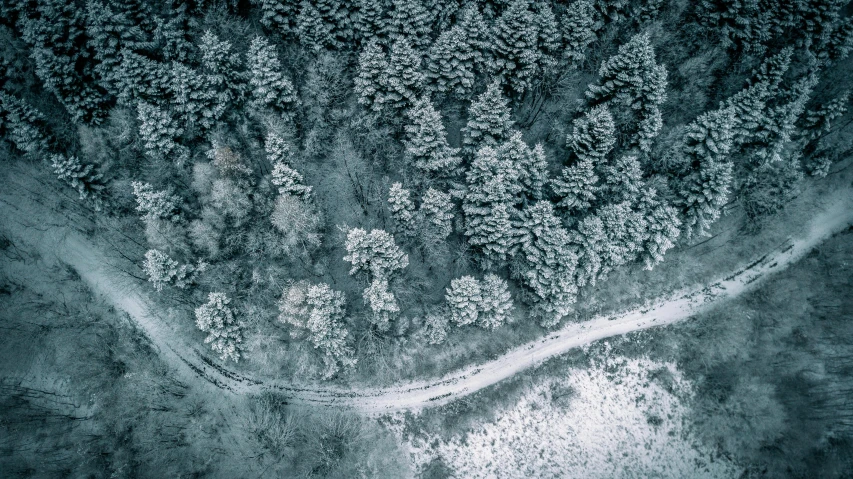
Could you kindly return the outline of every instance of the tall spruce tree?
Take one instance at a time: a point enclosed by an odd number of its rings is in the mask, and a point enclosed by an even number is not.
[[[252,92],[250,105],[258,109],[272,108],[287,113],[298,101],[294,86],[285,75],[274,46],[262,37],[258,36],[253,39],[249,47],[247,58],[247,65],[249,69],[249,82]]]
[[[461,131],[462,136],[463,150],[467,155],[472,156],[481,148],[485,146],[496,147],[501,143],[508,139],[513,125],[511,117],[511,112],[508,101],[502,94],[500,80],[496,79],[490,83],[486,90],[474,100],[469,108],[467,125]]]
[[[461,161],[457,155],[458,150],[448,145],[445,131],[440,113],[435,109],[428,97],[423,97],[415,103],[408,113],[409,122],[405,127],[406,137],[404,141],[405,149],[408,160],[420,171],[424,174],[433,177],[448,177],[454,175]]]

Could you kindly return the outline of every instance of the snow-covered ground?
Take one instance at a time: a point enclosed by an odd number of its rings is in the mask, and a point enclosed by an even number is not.
[[[604,356],[590,368],[570,370],[566,377],[543,382],[529,389],[515,405],[497,412],[496,419],[445,441],[423,436],[408,443],[414,465],[420,467],[439,457],[458,477],[473,478],[697,478],[730,478],[738,476],[738,468],[727,460],[715,457],[699,443],[686,426],[687,402],[692,394],[691,387],[673,364]]]

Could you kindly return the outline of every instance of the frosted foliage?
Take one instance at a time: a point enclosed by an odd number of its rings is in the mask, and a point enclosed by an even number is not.
[[[183,134],[183,130],[169,114],[158,107],[144,102],[138,102],[138,118],[140,122],[139,133],[144,142],[144,146],[148,154],[156,158],[173,159],[179,163],[187,158],[188,153],[184,147],[176,143],[176,138]]]
[[[164,253],[155,249],[151,249],[146,252],[142,268],[147,275],[157,291],[161,291],[164,285],[170,284],[180,289],[185,289],[194,283],[197,273],[204,270],[206,265],[202,262],[197,266],[186,264],[182,265]]]
[[[179,205],[181,201],[179,197],[170,194],[166,191],[155,191],[152,185],[148,183],[138,182],[132,182],[133,193],[136,198],[137,205],[136,210],[142,214],[142,220],[166,219],[176,221],[179,219]]]
[[[581,160],[568,167],[563,168],[560,176],[552,181],[552,189],[559,198],[557,206],[570,211],[575,210],[585,210],[591,206],[596,197],[596,192],[600,189],[597,185],[599,179],[590,160]]]
[[[514,308],[512,298],[506,281],[495,275],[491,274],[487,274],[483,279],[481,283],[481,296],[480,311],[478,319],[478,324],[484,328],[493,329],[509,321],[510,315]]]
[[[440,113],[436,110],[428,98],[423,98],[416,102],[408,114],[409,124],[405,126],[406,136],[404,143],[408,159],[416,168],[424,173],[435,176],[450,176],[459,165],[461,160],[457,155],[458,150],[449,146],[446,139],[446,133]]]
[[[400,309],[392,292],[390,291],[387,279],[374,279],[368,287],[363,292],[363,298],[366,305],[370,308],[373,313],[370,320],[376,327],[380,331],[387,331],[390,326],[390,321],[399,313]]]
[[[274,47],[262,37],[256,37],[250,44],[247,56],[247,64],[249,68],[249,84],[252,90],[251,104],[257,108],[273,108],[281,110],[285,110],[297,101],[295,89],[290,80],[286,78]]]
[[[443,343],[446,339],[448,334],[449,324],[448,320],[445,314],[441,313],[428,314],[424,320],[424,334],[428,342],[433,345]]]
[[[426,222],[426,227],[428,234],[430,240],[439,241],[443,241],[452,233],[453,207],[450,194],[430,188],[423,195],[420,209]]]
[[[460,326],[471,324],[477,320],[482,299],[481,295],[480,282],[476,279],[470,276],[463,276],[463,277],[452,280],[449,288],[447,288],[445,297],[450,314],[451,320]]]
[[[275,227],[281,234],[281,240],[284,251],[290,253],[308,251],[320,246],[322,239],[320,232],[322,225],[322,218],[313,206],[297,197],[285,194],[277,198],[270,220]]]
[[[422,452],[426,457],[439,455],[457,477],[486,478],[579,478],[598,479],[683,478],[710,479],[738,477],[740,472],[728,459],[718,457],[700,444],[687,427],[689,410],[686,404],[692,393],[690,385],[672,363],[658,363],[643,359],[607,359],[596,361],[589,369],[572,371],[568,377],[533,386],[515,405],[498,412],[494,420],[445,441],[438,440],[436,445]],[[671,386],[660,384],[653,374],[662,371],[672,378]]]
[[[469,109],[469,119],[466,125],[462,130],[463,144],[466,152],[473,155],[478,149],[484,146],[496,147],[508,137],[513,124],[508,100],[501,94],[501,84],[499,79],[491,82],[485,91],[474,100]]]
[[[201,331],[208,334],[204,342],[210,344],[213,351],[219,353],[222,360],[232,359],[236,362],[240,359],[240,351],[243,338],[241,329],[234,316],[233,311],[230,306],[230,300],[225,293],[214,292],[208,294],[208,302],[195,309],[196,325]]]
[[[403,188],[401,182],[391,184],[388,197],[389,209],[399,231],[408,234],[413,233],[413,229],[415,216],[415,206],[411,199],[411,194],[410,190]]]
[[[345,245],[348,254],[343,259],[353,264],[349,274],[353,275],[362,272],[368,272],[371,278],[386,278],[393,273],[408,266],[408,256],[395,243],[392,235],[383,230],[374,229],[370,233],[360,228],[353,228],[348,232]]]
[[[70,186],[76,190],[81,200],[90,200],[96,211],[100,211],[101,207],[101,194],[105,186],[102,181],[102,175],[93,164],[84,164],[75,156],[66,157],[62,155],[56,154],[51,156],[52,165],[54,172],[60,180],[67,182]]]

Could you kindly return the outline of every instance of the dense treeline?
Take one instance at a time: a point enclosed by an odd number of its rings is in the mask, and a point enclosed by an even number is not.
[[[494,328],[525,315],[550,328],[572,313],[580,295],[626,264],[654,268],[675,245],[707,234],[729,205],[741,205],[754,226],[795,197],[806,174],[822,176],[845,147],[839,142],[849,101],[844,75],[853,41],[853,21],[846,0],[675,1],[579,0],[570,3],[523,0],[477,2],[417,0],[172,2],[35,0],[3,3],[2,133],[15,153],[41,160],[95,208],[118,219],[137,214],[150,249],[139,261],[156,290],[183,290],[194,305],[197,325],[221,359],[281,361],[280,351],[299,353],[296,369],[329,377],[385,346],[444,342],[452,325]],[[294,341],[268,342],[284,326]],[[320,353],[305,355],[302,344]]]

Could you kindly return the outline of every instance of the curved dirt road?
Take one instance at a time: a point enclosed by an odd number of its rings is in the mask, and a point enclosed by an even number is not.
[[[167,323],[149,310],[146,294],[137,284],[104,263],[104,256],[96,245],[77,232],[61,226],[43,226],[38,234],[27,228],[39,215],[23,213],[23,209],[9,208],[10,202],[0,206],[3,229],[46,255],[54,255],[75,269],[86,283],[112,305],[130,315],[151,340],[165,362],[175,369],[184,381],[204,388],[215,385],[221,393],[250,394],[271,390],[282,393],[294,404],[317,405],[351,408],[370,414],[406,410],[415,410],[447,403],[502,381],[521,371],[580,346],[602,339],[684,320],[719,302],[738,296],[768,276],[783,269],[829,237],[853,224],[853,190],[843,190],[819,213],[814,216],[807,231],[738,271],[702,289],[678,293],[651,306],[614,315],[602,316],[580,324],[569,324],[543,338],[520,346],[489,362],[455,371],[441,378],[406,383],[391,387],[348,389],[317,384],[300,386],[274,381],[258,381],[227,369],[209,359],[196,348],[203,345],[188,345],[172,332]]]

